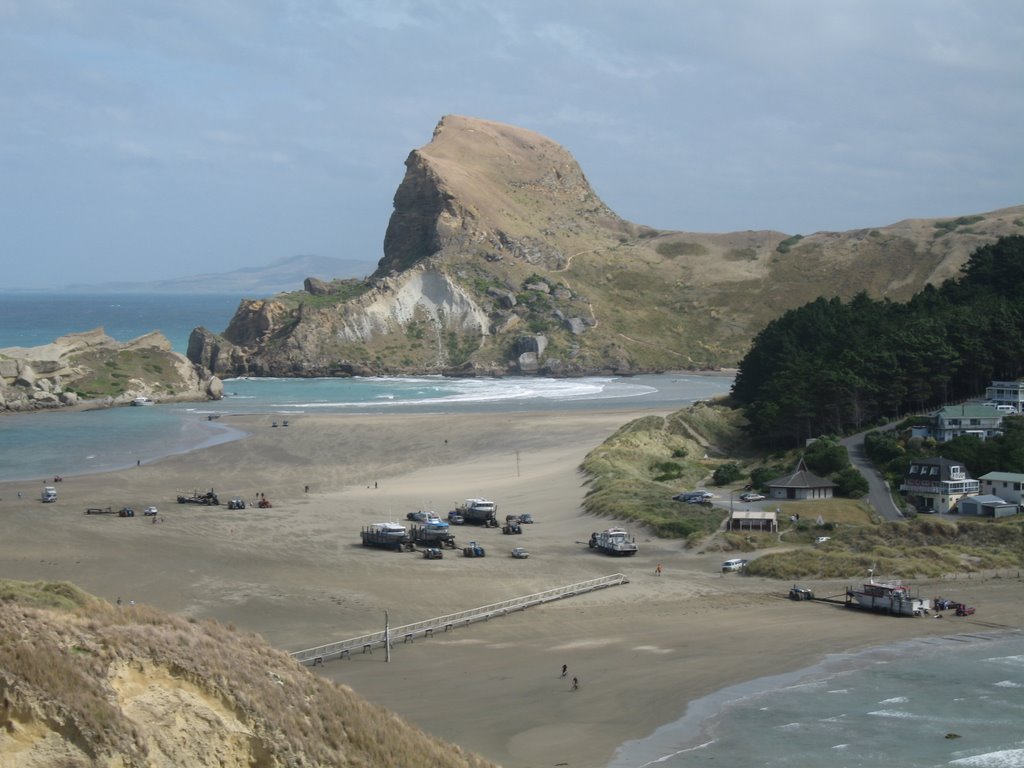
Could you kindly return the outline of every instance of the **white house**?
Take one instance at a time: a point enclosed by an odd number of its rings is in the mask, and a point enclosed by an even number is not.
[[[997,496],[1018,506],[1022,504],[1022,490],[1024,490],[1024,474],[1003,472],[989,472],[979,478],[981,485],[981,493]]]
[[[1015,413],[1024,413],[1024,380],[1016,381],[993,381],[991,385],[986,388],[986,400],[997,405],[1012,406]]]
[[[997,435],[1002,434],[1002,422],[1005,414],[992,405],[965,403],[958,405],[947,406],[932,414],[934,435],[939,442],[945,442],[962,435],[971,435],[983,440]]]

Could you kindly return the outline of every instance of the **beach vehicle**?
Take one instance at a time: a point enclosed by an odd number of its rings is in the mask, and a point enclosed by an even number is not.
[[[867,583],[858,588],[848,587],[846,592],[847,606],[900,616],[920,616],[927,612],[930,607],[930,600],[911,596],[909,590],[898,581],[878,582],[872,576]]]
[[[523,513],[518,516],[520,524],[533,524],[535,521],[530,513]]]
[[[462,525],[465,523],[465,519],[462,514],[457,511],[453,510],[448,513],[448,520],[450,524],[457,525]]]
[[[811,600],[815,598],[812,590],[794,585],[789,592],[789,598],[793,600]]]
[[[513,558],[520,559],[525,559],[529,557],[529,552],[525,548],[521,547],[517,547],[512,549],[510,553]]]
[[[122,507],[118,512],[118,517],[134,517],[135,513],[134,509],[130,507]]]
[[[158,509],[154,506],[151,505],[144,508],[144,516],[156,516],[158,513]]]
[[[722,572],[736,572],[744,570],[748,564],[749,560],[738,558],[733,558],[723,562],[721,568]]]
[[[604,532],[593,532],[587,545],[592,549],[614,556],[631,556],[636,554],[638,550],[636,543],[624,528],[607,528]]]
[[[234,497],[229,500],[228,505],[228,509],[235,510],[241,510],[246,508],[246,502],[242,498],[238,497]]]
[[[463,517],[465,523],[480,525],[487,527],[498,527],[498,522],[496,518],[497,508],[496,503],[490,500],[481,498],[472,498],[464,501],[456,507],[455,512]]]
[[[84,514],[90,515],[113,514],[113,511],[111,507],[107,507],[105,508],[87,508]]]
[[[471,541],[467,546],[463,548],[463,553],[464,557],[485,557],[485,549],[474,541]]]
[[[194,491],[191,495],[185,494],[181,494],[177,496],[177,503],[182,504],[189,503],[210,506],[215,506],[220,504],[219,499],[212,489],[205,493],[201,493]]]
[[[52,486],[45,486],[41,493],[41,501],[44,503],[52,503],[57,501],[57,490]]]
[[[139,396],[134,398],[131,402],[131,406],[150,406],[154,404],[154,402],[151,398],[144,396]]]
[[[424,559],[443,559],[443,553],[442,549],[435,547],[429,547],[422,550]]]
[[[512,517],[512,519],[507,519],[505,524],[502,527],[502,533],[511,535],[518,534],[522,534],[522,529],[518,518]]]
[[[386,522],[380,522],[363,528],[360,534],[363,546],[370,546],[399,551],[413,548],[413,541],[409,536],[406,527],[398,523]]]

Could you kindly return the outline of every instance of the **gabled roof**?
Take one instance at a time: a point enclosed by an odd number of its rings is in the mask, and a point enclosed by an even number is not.
[[[1024,474],[1020,473],[1000,472],[993,471],[981,476],[979,479],[996,482],[1024,482]]]
[[[797,488],[816,488],[835,487],[835,484],[828,480],[815,475],[808,470],[802,455],[793,473],[774,479],[768,483],[768,487]]]
[[[958,418],[995,419],[1001,420],[1005,414],[997,409],[993,406],[966,403],[958,405],[952,405],[946,406],[931,415],[945,420]]]

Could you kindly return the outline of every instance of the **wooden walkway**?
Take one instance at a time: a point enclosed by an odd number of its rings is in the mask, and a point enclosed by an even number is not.
[[[349,658],[352,651],[371,652],[373,648],[383,646],[388,634],[392,648],[396,641],[411,642],[416,636],[429,637],[436,631],[448,632],[471,623],[509,614],[533,606],[605,588],[628,583],[628,578],[621,573],[569,585],[473,609],[393,628],[387,633],[381,631],[331,643],[291,653],[292,658],[302,664],[318,665],[327,660]]]

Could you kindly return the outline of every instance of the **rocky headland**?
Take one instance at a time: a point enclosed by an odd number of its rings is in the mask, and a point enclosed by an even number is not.
[[[1024,232],[1024,206],[946,219],[921,219],[859,230],[792,235],[775,231],[748,231],[716,234],[661,230],[625,221],[600,200],[570,152],[544,136],[521,128],[463,116],[445,116],[436,127],[431,142],[409,154],[377,269],[366,281],[307,279],[302,290],[243,302],[222,334],[198,327],[189,341],[188,358],[219,375],[326,376],[440,373],[450,375],[573,375],[735,367],[758,331],[785,312],[821,297],[851,298],[859,293],[902,302],[926,285],[956,276],[972,251],[1005,235]]]
[[[0,349],[0,412],[28,411],[78,406],[102,407],[131,404],[136,398],[144,397],[154,402],[218,399],[222,396],[221,380],[172,350],[170,342],[160,332],[152,332],[127,342],[117,342],[99,329],[63,336],[48,344],[35,347],[12,347]]]

